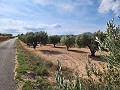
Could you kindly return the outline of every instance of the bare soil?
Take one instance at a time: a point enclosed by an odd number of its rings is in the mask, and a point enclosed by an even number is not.
[[[25,46],[28,49],[38,55],[39,55],[49,61],[52,62],[52,63],[57,65],[57,60],[59,60],[61,62],[62,66],[69,68],[73,70],[73,72],[77,72],[82,73],[85,77],[86,75],[86,70],[85,68],[87,61],[88,63],[88,57],[89,59],[90,61],[91,59],[91,62],[95,64],[97,69],[100,69],[102,72],[105,68],[106,70],[106,67],[107,63],[105,62],[104,61],[101,57],[100,59],[100,55],[99,52],[96,52],[96,57],[90,57],[90,52],[88,48],[71,48],[69,49],[71,50],[67,51],[65,46],[56,46],[56,48],[54,48],[52,44],[48,44],[45,46],[37,46],[36,50],[33,49],[29,47]]]

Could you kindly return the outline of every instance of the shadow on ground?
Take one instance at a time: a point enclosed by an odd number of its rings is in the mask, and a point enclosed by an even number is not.
[[[66,48],[67,47],[57,46],[54,48],[66,49]]]
[[[47,54],[52,54],[56,55],[61,54],[61,53],[57,51],[45,50],[40,50],[42,53]]]
[[[77,53],[89,53],[87,52],[77,50],[69,50],[69,51]]]
[[[92,60],[105,62],[107,61],[103,60],[105,59],[100,56],[93,56],[89,55],[88,57],[92,59]]]

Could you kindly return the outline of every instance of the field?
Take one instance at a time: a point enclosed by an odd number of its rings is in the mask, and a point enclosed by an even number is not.
[[[69,49],[71,50],[67,51],[65,46],[61,46],[59,45],[54,48],[52,44],[47,44],[46,46],[42,46],[38,45],[36,49],[34,49],[25,45],[26,44],[22,43],[24,47],[30,51],[30,52],[34,53],[43,58],[51,62],[56,65],[58,64],[57,61],[58,59],[61,62],[62,66],[66,67],[74,71],[74,73],[77,72],[82,73],[85,77],[86,75],[86,71],[85,67],[88,61],[89,58],[93,64],[94,63],[96,66],[96,68],[102,71],[102,70],[106,69],[106,67],[107,63],[105,62],[104,61],[100,56],[99,52],[96,52],[96,56],[94,57],[90,57],[90,52],[88,48],[76,48],[74,47]]]
[[[0,36],[0,42],[7,40],[9,37],[5,36]]]
[[[0,36],[0,42],[5,41],[14,37],[10,36]]]
[[[40,57],[37,55],[35,55],[35,53],[30,51],[29,49],[24,46],[25,44],[21,42],[21,44],[18,40],[16,41],[17,55],[16,66],[15,70],[16,74],[15,73],[15,78],[17,81],[17,90],[31,90],[35,89],[50,90],[54,90],[53,87],[55,84],[55,74],[57,70],[57,66],[48,61],[45,60],[45,58]],[[71,70],[65,67],[64,66],[62,70],[64,75],[68,75],[71,71]]]
[[[17,79],[23,82],[22,85],[24,86],[21,88],[27,88],[38,89],[49,90],[50,88],[46,86],[46,82],[47,80],[52,89],[50,90],[113,90],[119,90],[119,84],[118,86],[119,80],[119,68],[117,68],[116,69],[116,65],[119,67],[119,57],[118,59],[119,53],[119,43],[118,43],[120,39],[118,37],[115,41],[113,36],[110,41],[110,37],[107,37],[107,35],[100,31],[92,33],[94,34],[84,33],[77,36],[73,35],[60,36],[56,35],[52,36],[48,36],[46,32],[42,31],[38,32],[31,32],[24,34],[19,35],[18,38],[23,49],[21,53],[24,55],[19,57],[21,58],[18,58],[18,64],[22,64],[18,66],[18,70],[16,71],[20,74],[17,74]],[[34,73],[34,77],[32,81],[28,78],[27,82],[23,77],[25,77],[27,73],[28,75],[32,73],[33,75]],[[30,54],[27,55],[26,51],[32,54],[28,55]],[[41,78],[43,83],[42,84],[44,85],[41,85]],[[103,55],[100,55],[100,51],[101,53]],[[19,56],[20,52],[18,55]]]
[[[48,90],[51,88],[54,90],[53,88],[56,83],[56,76],[58,61],[56,60],[59,60],[61,64],[63,69],[62,68],[63,75],[67,78],[70,73],[73,73],[74,76],[76,72],[80,75],[82,74],[83,76],[83,78],[89,78],[87,77],[86,64],[88,63],[88,59],[95,65],[97,69],[102,71],[107,69],[106,68],[107,63],[102,60],[104,59],[100,58],[99,52],[96,53],[96,57],[92,57],[90,56],[90,52],[88,48],[76,48],[74,47],[69,49],[71,50],[67,51],[65,46],[61,46],[59,45],[54,48],[52,44],[47,44],[46,46],[42,46],[38,45],[35,50],[31,47],[28,47],[25,43],[17,41],[16,43],[17,47],[18,57],[18,65],[16,69],[17,74],[16,75],[16,80],[18,80],[18,90],[21,88],[21,89],[26,90],[31,90],[34,88],[38,88],[38,87],[44,90]],[[92,76],[93,79],[97,81],[98,81],[98,78],[96,76]],[[51,87],[50,88],[46,87],[46,85]],[[38,64],[39,62],[40,66]],[[43,85],[43,87],[40,86]],[[89,83],[88,81],[86,82]],[[88,86],[89,88],[89,86],[87,83]],[[84,84],[85,86],[85,83]]]

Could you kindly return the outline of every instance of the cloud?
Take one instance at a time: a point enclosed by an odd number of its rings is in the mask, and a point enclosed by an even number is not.
[[[0,32],[3,33],[10,33],[14,35],[16,35],[20,33],[25,33],[29,31],[21,27],[17,26],[13,26],[9,25],[6,26],[0,26]]]
[[[40,31],[43,30],[41,31],[49,30],[58,29],[62,28],[62,26],[58,24],[54,24],[50,25],[46,24],[40,24],[36,25],[32,26],[34,25],[28,25],[25,27],[23,27],[24,29],[32,31]]]
[[[103,13],[111,11],[113,11],[117,16],[120,15],[120,0],[101,0],[101,1],[98,11],[99,13]]]
[[[11,33],[15,35],[19,33],[33,32],[40,31],[47,31],[51,30],[49,31],[56,30],[62,28],[62,26],[58,24],[50,24],[52,25],[48,24],[40,24],[32,25],[28,23],[26,23],[26,22],[21,20],[7,19],[0,19],[0,32],[3,33]]]
[[[71,0],[67,1],[68,0],[34,0],[35,3],[41,5],[42,6],[46,6],[51,5],[52,7],[56,7],[57,10],[60,11],[72,12],[73,11],[79,6],[93,5],[93,0],[73,0],[75,1]]]
[[[52,26],[52,28],[57,29],[62,28],[62,26],[58,24],[54,24],[50,26]]]
[[[25,22],[24,22],[20,20],[8,19],[0,19],[1,22],[9,25],[25,25]]]
[[[23,27],[24,29],[34,31],[45,30],[45,28],[39,27]]]

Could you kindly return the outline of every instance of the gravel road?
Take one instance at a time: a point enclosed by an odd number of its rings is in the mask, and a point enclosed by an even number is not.
[[[14,74],[13,69],[14,71],[15,61],[15,42],[16,38],[12,39],[11,39],[7,41],[0,43],[0,90],[14,90],[15,85]]]

